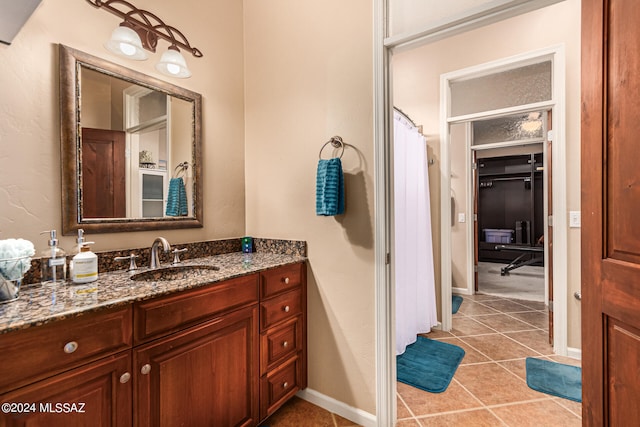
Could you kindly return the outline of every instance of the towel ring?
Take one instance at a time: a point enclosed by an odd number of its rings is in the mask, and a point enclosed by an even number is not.
[[[321,154],[322,156],[322,152],[327,145],[330,144],[335,148],[341,148],[342,150],[339,157],[341,159],[344,153],[345,144],[340,136],[334,136],[321,147],[319,154],[319,159],[322,159]]]

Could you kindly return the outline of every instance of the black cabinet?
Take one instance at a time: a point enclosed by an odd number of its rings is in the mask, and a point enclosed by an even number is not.
[[[508,262],[519,256],[522,252],[495,249],[497,245],[536,246],[539,238],[544,235],[544,204],[543,163],[542,152],[533,154],[485,158],[478,160],[477,192],[478,196],[478,251],[479,261]]]

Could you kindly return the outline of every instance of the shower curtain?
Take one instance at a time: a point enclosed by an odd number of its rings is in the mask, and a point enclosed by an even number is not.
[[[394,110],[394,206],[395,228],[395,274],[396,296],[396,354],[402,354],[407,346],[417,340],[417,334],[429,332],[437,323],[434,270],[431,223],[429,185],[427,169],[426,140],[408,119]]]

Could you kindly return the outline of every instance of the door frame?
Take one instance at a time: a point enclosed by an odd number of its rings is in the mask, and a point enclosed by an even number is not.
[[[449,117],[451,101],[449,87],[452,81],[486,75],[548,60],[552,60],[552,101],[524,105],[489,112],[494,116],[536,110],[552,110],[554,119],[552,157],[556,164],[564,164],[566,155],[565,106],[565,52],[564,43],[546,48],[524,53],[441,75],[440,116],[441,188],[441,218],[451,218],[450,194],[451,180],[449,127],[454,124],[490,115],[486,112],[455,117]],[[550,225],[554,227],[553,278],[554,311],[553,346],[555,354],[567,356],[567,277],[568,273],[567,258],[567,207],[566,199],[567,169],[554,175],[554,188],[552,199],[554,209],[553,216],[545,218],[545,227]],[[452,325],[451,302],[452,289],[451,272],[451,241],[450,226],[447,221],[441,221],[441,263],[442,329],[448,331]]]
[[[376,416],[371,425],[385,426],[394,425],[396,420],[395,308],[395,298],[392,268],[392,208],[389,202],[392,198],[392,153],[390,149],[392,116],[392,95],[390,78],[391,70],[390,66],[392,53],[444,38],[557,3],[564,0],[502,0],[490,3],[426,25],[413,31],[399,35],[390,36],[389,30],[390,0],[374,0],[373,10],[374,136],[374,177],[375,245],[374,252],[375,272],[376,384]],[[557,225],[566,224],[566,218],[558,218]],[[562,205],[566,212],[566,200],[562,200]],[[561,109],[564,123],[564,102]],[[566,353],[566,324],[564,346]],[[564,147],[562,159],[556,157],[557,161],[564,160]],[[566,234],[563,248],[566,253]],[[447,308],[451,310],[450,297]]]

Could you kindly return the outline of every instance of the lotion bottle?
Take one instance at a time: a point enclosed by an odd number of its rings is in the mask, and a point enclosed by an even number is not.
[[[79,284],[93,282],[98,279],[98,258],[96,254],[91,251],[88,245],[95,242],[83,242],[80,248],[80,252],[73,257],[73,268],[72,279],[73,283]]]
[[[48,248],[41,253],[41,282],[44,284],[54,284],[63,283],[67,277],[67,260],[65,251],[58,246],[57,234],[56,230],[49,230],[41,233],[41,234],[50,233],[50,238],[48,242]]]

